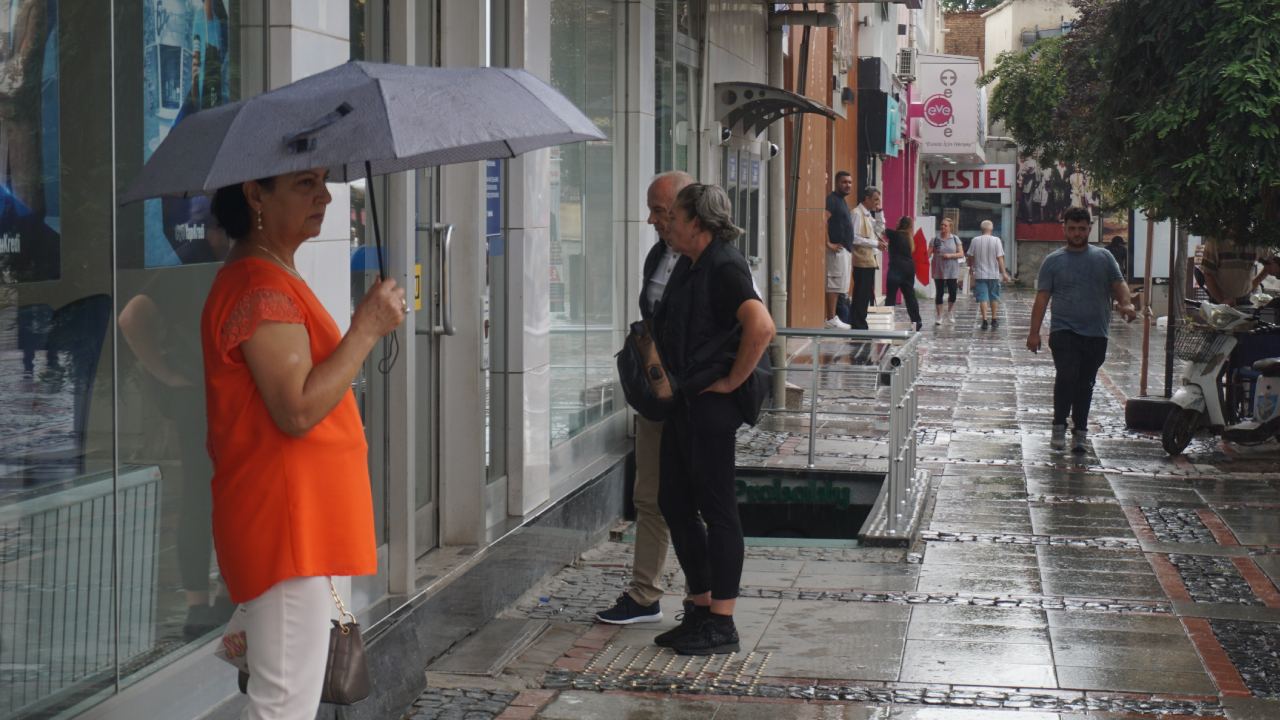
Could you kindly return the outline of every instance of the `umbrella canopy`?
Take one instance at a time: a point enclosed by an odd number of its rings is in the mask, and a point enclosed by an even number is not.
[[[320,167],[329,168],[332,181],[348,181],[367,176],[392,173],[417,168],[513,156],[532,150],[565,143],[606,138],[586,116],[552,87],[522,70],[499,68],[438,68],[351,62],[269,92],[191,115],[173,128],[120,199],[121,204],[152,197],[200,195],[234,183]]]

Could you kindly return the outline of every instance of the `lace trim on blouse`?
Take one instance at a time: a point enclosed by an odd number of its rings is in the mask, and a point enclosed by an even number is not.
[[[221,342],[224,353],[229,353],[251,337],[262,322],[278,322],[296,324],[305,323],[304,313],[295,300],[287,293],[274,288],[258,288],[250,291],[239,299],[227,318],[221,330]]]

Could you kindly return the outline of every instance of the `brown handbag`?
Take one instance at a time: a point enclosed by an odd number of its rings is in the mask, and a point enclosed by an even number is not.
[[[333,625],[330,631],[321,701],[326,703],[342,705],[352,705],[368,697],[370,693],[370,682],[364,641],[354,615],[347,610],[330,578],[331,595],[340,613],[339,619],[331,621]],[[238,678],[240,693],[248,693],[249,673],[241,671]]]
[[[364,642],[355,616],[347,610],[330,578],[331,595],[340,613],[339,619],[332,621],[321,701],[333,704],[350,705],[365,699],[370,693],[370,681]]]

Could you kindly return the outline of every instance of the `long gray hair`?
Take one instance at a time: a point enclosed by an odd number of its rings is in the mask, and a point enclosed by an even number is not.
[[[693,183],[683,188],[676,197],[675,206],[681,209],[691,218],[696,220],[701,228],[709,232],[714,240],[729,242],[736,240],[744,231],[733,223],[731,203],[725,191],[716,185]]]

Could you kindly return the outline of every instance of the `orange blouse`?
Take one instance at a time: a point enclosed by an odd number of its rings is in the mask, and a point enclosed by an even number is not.
[[[293,577],[372,574],[376,572],[375,534],[365,435],[354,396],[350,391],[322,421],[301,437],[293,437],[278,429],[261,397],[239,346],[251,337],[263,320],[306,325],[313,364],[319,364],[337,348],[342,336],[336,324],[306,284],[272,262],[249,257],[225,265],[217,275],[204,306],[201,327],[207,400],[208,448],[213,464],[213,533],[219,566],[233,602],[252,600],[279,582]]]

